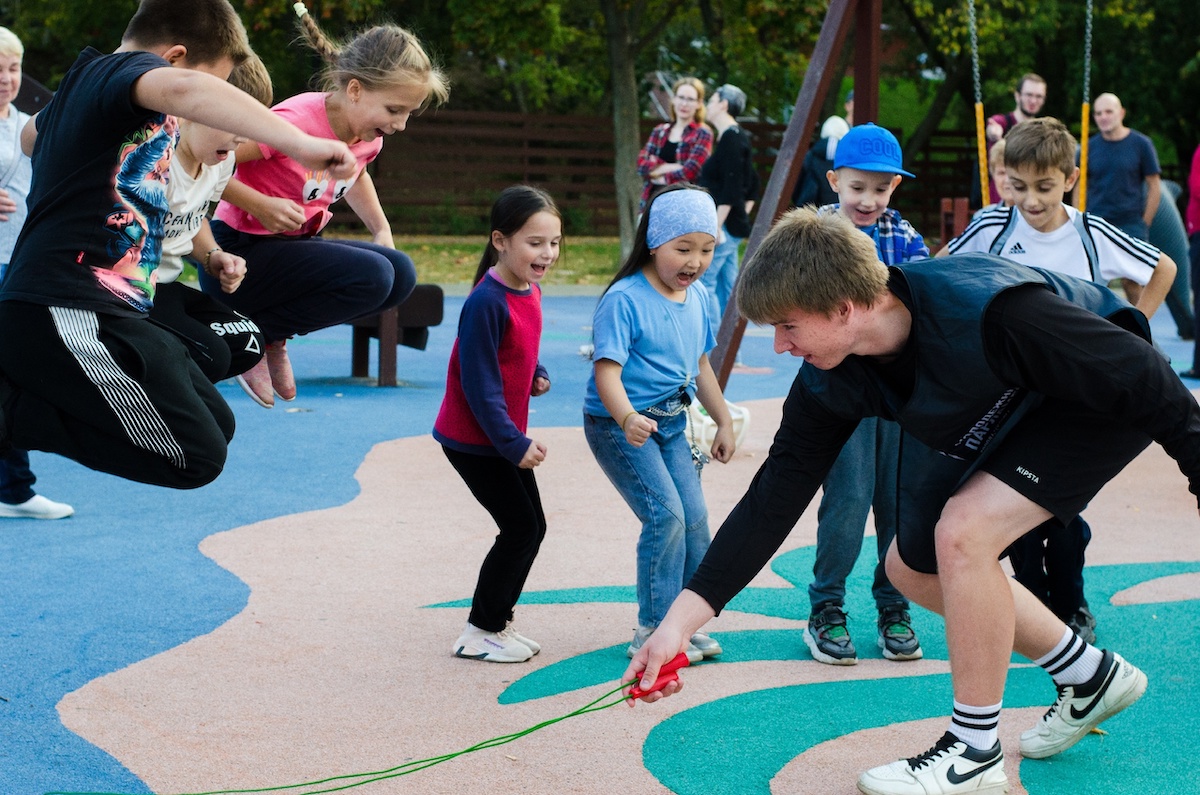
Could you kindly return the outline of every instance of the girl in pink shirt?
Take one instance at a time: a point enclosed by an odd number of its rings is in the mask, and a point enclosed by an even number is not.
[[[300,94],[276,105],[272,110],[311,135],[344,141],[358,160],[358,174],[344,181],[309,169],[267,145],[249,142],[237,149],[238,170],[225,191],[211,226],[218,248],[243,256],[247,263],[247,275],[236,294],[223,293],[217,280],[201,273],[201,288],[210,296],[255,319],[267,340],[266,355],[259,365],[237,378],[244,389],[258,404],[271,408],[275,396],[291,401],[297,392],[285,345],[289,337],[344,323],[401,304],[417,283],[412,259],[395,249],[391,230],[366,166],[382,151],[383,137],[404,129],[410,115],[432,101],[445,102],[449,84],[413,35],[402,28],[386,24],[366,29],[340,48],[327,38],[307,12],[300,11],[301,28],[308,43],[327,60],[323,91]],[[330,205],[343,197],[372,234],[372,242],[327,239],[318,235],[332,217]]]

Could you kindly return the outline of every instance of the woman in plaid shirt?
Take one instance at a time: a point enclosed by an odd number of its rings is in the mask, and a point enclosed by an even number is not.
[[[645,181],[638,212],[643,211],[653,187],[684,181],[694,181],[712,150],[713,139],[711,131],[705,123],[704,84],[696,77],[683,77],[674,84],[671,110],[672,122],[656,125],[647,143],[639,154],[637,172]]]

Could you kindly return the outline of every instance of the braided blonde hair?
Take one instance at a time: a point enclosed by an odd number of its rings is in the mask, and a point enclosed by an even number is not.
[[[322,89],[329,91],[344,89],[351,80],[356,80],[369,90],[378,90],[400,86],[423,85],[426,89],[426,103],[431,100],[442,105],[449,97],[449,80],[439,67],[433,63],[415,35],[403,28],[390,24],[378,25],[362,31],[344,43],[335,42],[319,26],[310,13],[299,13],[299,23],[305,42],[324,59],[327,65],[321,76]],[[302,5],[297,3],[298,14]]]

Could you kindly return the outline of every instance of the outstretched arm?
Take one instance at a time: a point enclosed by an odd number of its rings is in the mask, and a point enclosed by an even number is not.
[[[336,178],[351,178],[357,169],[357,161],[346,145],[338,140],[319,138],[305,134],[241,90],[214,76],[190,69],[160,67],[146,72],[135,82],[132,94],[133,101],[143,107],[183,118],[262,142],[287,154],[310,168],[328,170]]]

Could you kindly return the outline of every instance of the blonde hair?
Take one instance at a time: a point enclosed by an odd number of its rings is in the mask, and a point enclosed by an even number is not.
[[[697,93],[697,107],[693,117],[694,122],[701,125],[705,125],[705,115],[706,111],[705,102],[705,98],[706,90],[703,82],[695,77],[688,76],[681,78],[674,83],[672,87],[673,96],[681,86],[691,86]],[[674,103],[670,103],[670,116],[672,122],[676,121]]]
[[[233,69],[229,77],[228,82],[251,96],[267,107],[271,106],[273,102],[273,87],[270,75],[260,57],[253,53],[250,58],[244,61]]]
[[[19,37],[6,27],[0,27],[0,55],[23,57],[24,50],[23,45]]]
[[[323,90],[334,91],[345,88],[351,80],[356,80],[370,91],[399,86],[422,85],[426,88],[426,103],[432,98],[438,105],[446,102],[449,96],[449,80],[440,68],[434,64],[416,37],[404,28],[390,24],[374,26],[361,32],[342,44],[336,43],[323,32],[309,13],[300,16],[299,24],[305,41],[328,63],[320,78]]]
[[[1004,163],[1004,154],[1006,150],[1006,139],[1002,138],[994,143],[988,154],[988,165],[989,171],[994,173],[995,167]]]
[[[811,206],[790,211],[781,217],[743,267],[737,284],[736,301],[741,314],[753,322],[767,324],[779,322],[796,310],[829,316],[847,299],[858,306],[869,307],[887,291],[888,269],[879,259],[873,240],[857,228],[841,213],[820,214]]]

